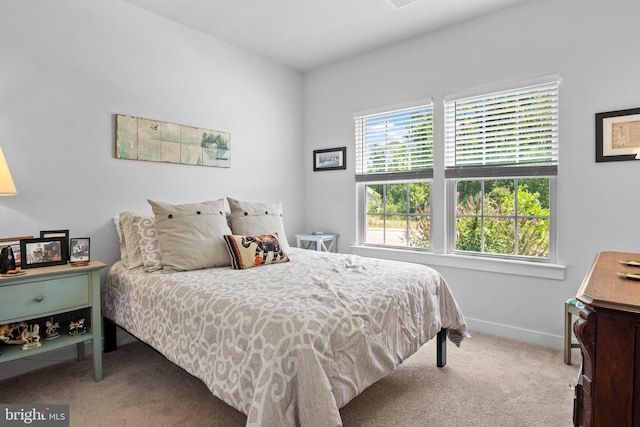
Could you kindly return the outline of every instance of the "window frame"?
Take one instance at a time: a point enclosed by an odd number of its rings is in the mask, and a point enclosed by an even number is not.
[[[404,231],[411,230],[410,221],[411,217],[427,217],[430,227],[433,221],[431,201],[432,197],[431,192],[433,185],[433,179],[420,179],[408,180],[404,179],[392,180],[387,179],[379,181],[367,181],[357,183],[358,200],[361,201],[358,205],[358,221],[357,240],[359,245],[387,248],[402,249],[424,251],[432,251],[432,239],[431,233],[429,236],[429,247],[414,246],[410,246],[408,239],[406,245],[397,245],[386,243],[387,234],[386,221],[388,217],[399,216],[404,217],[406,227]],[[384,204],[384,211],[381,215],[386,226],[383,228],[384,236],[383,243],[367,242],[368,220],[369,216],[367,198],[367,187],[372,185],[402,185],[406,186],[406,199],[407,212],[403,213],[399,212],[388,212],[386,201]],[[410,185],[416,183],[425,183],[429,184],[429,214],[411,214],[409,211]],[[382,198],[386,198],[386,193]]]
[[[353,113],[356,131],[355,139],[356,165],[356,203],[357,221],[356,240],[358,245],[394,249],[426,251],[431,251],[433,239],[430,234],[428,248],[409,246],[407,241],[407,245],[396,245],[385,243],[375,243],[367,242],[368,217],[367,194],[366,188],[371,185],[392,185],[403,184],[408,186],[413,183],[425,182],[429,184],[429,213],[428,218],[429,224],[433,223],[432,209],[433,163],[435,161],[433,132],[436,125],[434,117],[435,107],[432,98],[427,98],[412,102]],[[365,142],[358,139],[358,133],[363,133],[362,124],[357,120],[364,120],[368,117],[373,117],[383,115],[391,115],[403,111],[418,110],[425,108],[430,109],[432,134],[431,135],[431,146],[432,164],[431,168],[425,169],[390,172],[366,173],[366,159],[363,153]],[[411,216],[410,212],[404,213],[394,213],[390,214],[386,211],[387,205],[385,199],[383,217],[385,221],[390,216],[396,215],[405,216],[406,221],[410,220]],[[406,197],[410,197],[410,190],[407,186]],[[384,241],[386,241],[386,228],[384,228],[385,236]]]
[[[525,260],[536,262],[551,262],[555,263],[557,259],[557,202],[556,198],[557,176],[516,176],[512,177],[499,177],[506,179],[517,179],[544,178],[549,179],[549,257],[537,257],[514,254],[504,254],[485,252],[480,252],[456,250],[457,218],[456,212],[457,208],[457,190],[456,183],[462,180],[472,180],[483,181],[495,179],[494,177],[474,178],[446,178],[445,183],[447,198],[447,235],[446,239],[447,245],[447,253],[462,255],[473,257],[480,257],[500,259]],[[513,218],[518,218],[515,211]]]
[[[559,160],[559,141],[556,140],[552,162],[496,165],[484,166],[444,166],[444,184],[446,195],[446,253],[476,257],[521,260],[546,263],[557,263],[558,250],[557,245],[557,183]],[[513,254],[497,254],[484,252],[462,251],[456,249],[457,190],[456,183],[463,180],[472,180],[483,181],[499,179],[527,179],[530,178],[549,178],[549,257],[538,257]],[[560,79],[558,75],[552,75],[533,80],[497,87],[481,89],[471,93],[447,96],[443,100],[444,109],[442,122],[445,127],[449,124],[447,114],[447,104],[459,100],[465,100],[478,97],[490,97],[503,92],[516,92],[531,87],[550,85],[555,85],[555,96],[559,97]],[[450,152],[451,136],[451,125],[443,138],[444,159],[445,164],[451,160],[448,156]],[[558,110],[555,122],[555,134],[559,133],[560,120]]]

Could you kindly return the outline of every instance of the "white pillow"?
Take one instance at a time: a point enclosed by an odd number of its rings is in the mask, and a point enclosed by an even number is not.
[[[148,200],[155,215],[155,220],[164,272],[172,272],[224,266],[230,266],[230,260],[223,235],[232,233],[226,222],[224,199],[188,204],[174,205],[158,201]]]
[[[273,202],[267,203],[242,201],[227,197],[230,209],[231,228],[235,235],[253,236],[258,235],[267,235],[271,234],[276,235],[281,245],[286,252],[290,248],[286,236],[283,223],[283,210],[281,202]]]

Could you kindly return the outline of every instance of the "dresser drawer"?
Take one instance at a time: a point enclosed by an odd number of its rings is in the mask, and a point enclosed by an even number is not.
[[[35,318],[59,311],[65,311],[90,306],[90,293],[88,284],[87,275],[75,275],[46,280],[39,280],[0,287],[0,322],[14,321],[21,318]]]

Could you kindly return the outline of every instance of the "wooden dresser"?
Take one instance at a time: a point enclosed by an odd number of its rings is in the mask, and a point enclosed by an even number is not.
[[[573,328],[581,347],[583,360],[581,370],[576,388],[574,406],[574,425],[579,426],[615,427],[640,426],[640,281],[618,277],[617,272],[640,273],[640,267],[622,265],[619,260],[640,260],[640,254],[621,252],[601,252],[596,257],[577,294],[577,299],[586,304]]]

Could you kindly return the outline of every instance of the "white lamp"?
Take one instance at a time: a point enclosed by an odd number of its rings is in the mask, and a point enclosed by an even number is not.
[[[0,196],[10,196],[17,195],[17,191],[15,186],[9,169],[7,164],[1,146],[0,149]]]

